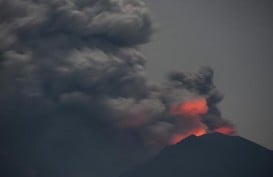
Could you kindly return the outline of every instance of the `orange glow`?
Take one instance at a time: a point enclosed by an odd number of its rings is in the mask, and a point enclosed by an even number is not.
[[[199,116],[207,113],[208,109],[207,102],[205,98],[200,98],[202,99],[197,99],[188,101],[177,105],[172,106],[170,110],[171,114],[175,115],[179,115],[189,117],[199,117]]]
[[[208,132],[204,129],[200,129],[196,131],[195,131],[194,135],[197,136],[201,136],[207,133]]]
[[[178,134],[172,135],[174,136],[170,139],[169,144],[172,145],[179,143],[181,141],[191,135],[200,136],[201,136],[207,133],[207,131],[203,128],[198,128],[200,129],[193,130],[189,132]]]
[[[233,127],[226,125],[228,126],[223,126],[215,129],[212,131],[219,133],[221,133],[227,135],[234,135],[235,133],[235,131]]]

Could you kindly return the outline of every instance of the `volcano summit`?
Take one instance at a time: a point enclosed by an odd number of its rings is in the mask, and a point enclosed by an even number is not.
[[[197,177],[273,177],[273,151],[267,149],[263,147],[238,136],[228,136],[218,133],[202,135],[201,137],[191,136],[185,139],[176,145],[168,147],[162,150],[160,154],[153,159],[120,176],[121,177]]]

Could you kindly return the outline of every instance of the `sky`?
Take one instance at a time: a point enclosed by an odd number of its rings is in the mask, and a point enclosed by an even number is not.
[[[210,66],[215,70],[214,77],[215,85],[224,95],[224,99],[219,106],[224,117],[234,123],[240,135],[269,148],[273,149],[273,114],[272,110],[273,102],[273,22],[273,3],[269,0],[242,0],[238,1],[222,0],[208,0],[204,1],[200,0],[145,0],[152,12],[153,17],[157,23],[158,29],[154,35],[151,42],[143,46],[143,52],[147,57],[147,68],[148,76],[160,82],[170,70],[182,70],[192,72],[201,66]]]

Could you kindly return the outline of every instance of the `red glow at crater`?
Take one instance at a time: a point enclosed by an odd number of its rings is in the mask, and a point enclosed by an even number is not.
[[[173,135],[169,142],[170,145],[173,145],[178,143],[184,139],[191,135],[200,136],[201,136],[207,133],[206,129],[202,128],[200,128],[198,129],[192,130],[188,132],[184,133],[181,133],[180,135],[180,133]]]
[[[228,125],[224,126],[214,129],[213,132],[221,133],[227,135],[235,135],[235,131],[233,127]]]

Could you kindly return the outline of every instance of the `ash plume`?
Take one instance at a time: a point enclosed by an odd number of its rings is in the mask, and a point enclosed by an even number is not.
[[[88,175],[103,176],[109,175],[101,166],[108,161],[109,173],[121,168],[130,159],[135,159],[146,151],[151,146],[160,148],[178,141],[191,134],[204,133],[218,130],[229,129],[229,134],[234,133],[232,125],[223,119],[217,105],[222,99],[222,95],[218,92],[213,83],[213,70],[207,67],[203,68],[196,74],[180,72],[171,72],[164,84],[155,84],[146,77],[145,70],[146,59],[137,47],[149,41],[154,29],[149,11],[143,2],[138,0],[0,0],[0,108],[1,144],[2,154],[13,157],[23,164],[27,164],[41,173],[40,176],[52,175],[57,171],[59,176],[67,176],[67,172],[62,172],[62,168],[73,176],[86,176],[78,172],[93,166]],[[192,100],[203,100],[204,112],[199,112],[195,105],[187,106]],[[84,159],[89,163],[85,168],[82,161],[77,167],[79,159]],[[183,112],[185,105],[194,114],[187,114]],[[174,115],[171,111],[175,105],[179,113]],[[72,166],[76,169],[74,173],[69,171]],[[118,164],[114,167],[110,167],[112,162]],[[138,153],[131,153],[134,149],[138,149]],[[122,156],[125,160],[117,161]],[[97,157],[90,162],[91,157]]]

